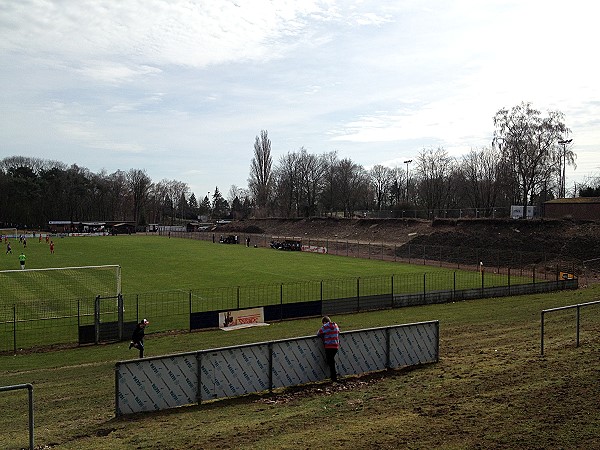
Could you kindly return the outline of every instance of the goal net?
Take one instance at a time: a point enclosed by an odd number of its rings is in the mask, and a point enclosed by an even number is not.
[[[586,276],[593,279],[598,279],[600,276],[600,258],[595,258],[583,261],[583,266]]]
[[[0,238],[6,238],[4,237],[13,238],[17,238],[18,236],[17,232],[17,228],[0,228]]]
[[[90,266],[0,271],[0,307],[28,301],[63,301],[71,299],[92,298],[99,296],[118,296],[121,292],[121,267],[117,265],[104,265],[100,266]]]

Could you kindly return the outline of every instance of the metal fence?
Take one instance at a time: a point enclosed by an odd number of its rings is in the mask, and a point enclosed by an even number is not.
[[[456,268],[476,268],[481,263],[489,269],[501,270],[510,267],[514,269],[533,270],[554,272],[556,265],[580,271],[583,266],[580,259],[543,251],[537,252],[516,251],[512,249],[496,249],[407,243],[401,244],[392,244],[384,242],[343,239],[316,239],[290,235],[273,235],[242,233],[237,236],[238,245],[246,245],[249,240],[251,246],[270,248],[272,242],[298,241],[300,245],[313,250],[324,249],[323,253],[339,256],[343,256],[401,262],[434,266]],[[169,236],[218,243],[229,235],[212,232],[172,232]]]
[[[128,294],[122,295],[123,309],[122,320],[129,325],[147,317],[152,323],[151,332],[160,332],[191,329],[191,316],[197,313],[320,301],[338,305],[339,311],[356,312],[369,309],[369,297],[384,296],[392,300],[388,303],[376,302],[377,307],[396,307],[462,299],[541,292],[577,287],[577,282],[566,285],[564,276],[574,278],[569,268],[557,266],[555,272],[504,268],[500,271],[466,272],[462,271],[344,278],[263,285],[257,285]],[[0,352],[15,352],[34,349],[39,346],[70,345],[85,342],[81,335],[83,328],[93,326],[96,317],[101,321],[109,321],[117,315],[118,300],[103,300],[101,311],[96,311],[96,298],[76,298],[57,301],[26,301],[0,311]]]
[[[580,343],[580,324],[581,316],[580,312],[583,307],[594,306],[600,305],[600,300],[595,301],[584,303],[559,307],[543,310],[541,312],[540,331],[541,329],[540,338],[540,347],[541,355],[544,356],[544,347],[545,319],[545,315],[549,313],[560,312],[558,311],[576,310],[575,321],[575,325],[576,347],[579,347]]]

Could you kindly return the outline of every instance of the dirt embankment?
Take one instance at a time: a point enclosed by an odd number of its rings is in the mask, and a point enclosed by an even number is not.
[[[241,233],[263,234],[281,237],[312,239],[347,240],[366,242],[381,242],[400,245],[410,242],[416,244],[506,250],[525,252],[543,252],[583,260],[600,258],[600,222],[579,222],[564,220],[536,220],[528,221],[505,219],[471,219],[451,220],[440,219],[432,221],[413,219],[363,219],[311,218],[309,219],[250,219],[232,222],[218,228],[220,233]]]

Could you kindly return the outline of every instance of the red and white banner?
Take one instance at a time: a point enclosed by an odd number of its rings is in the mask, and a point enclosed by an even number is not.
[[[229,330],[249,327],[252,326],[258,326],[269,325],[264,322],[264,309],[262,308],[255,308],[243,310],[228,311],[219,313],[219,327],[224,330]]]
[[[319,253],[323,253],[323,254],[327,253],[327,249],[326,247],[316,246],[302,245],[302,251],[307,252]]]

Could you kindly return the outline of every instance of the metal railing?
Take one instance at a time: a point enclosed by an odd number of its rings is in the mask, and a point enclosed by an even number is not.
[[[541,342],[540,346],[541,350],[541,355],[544,356],[544,344],[545,322],[545,315],[548,313],[565,310],[576,309],[576,347],[579,347],[580,341],[580,311],[582,307],[600,304],[600,301],[593,301],[584,303],[559,307],[543,310],[541,312]]]
[[[28,419],[29,427],[29,449],[32,450],[34,449],[34,424],[33,389],[33,385],[28,383],[26,384],[22,384],[0,387],[0,392],[12,391],[16,390],[27,389],[28,391],[29,414]]]

